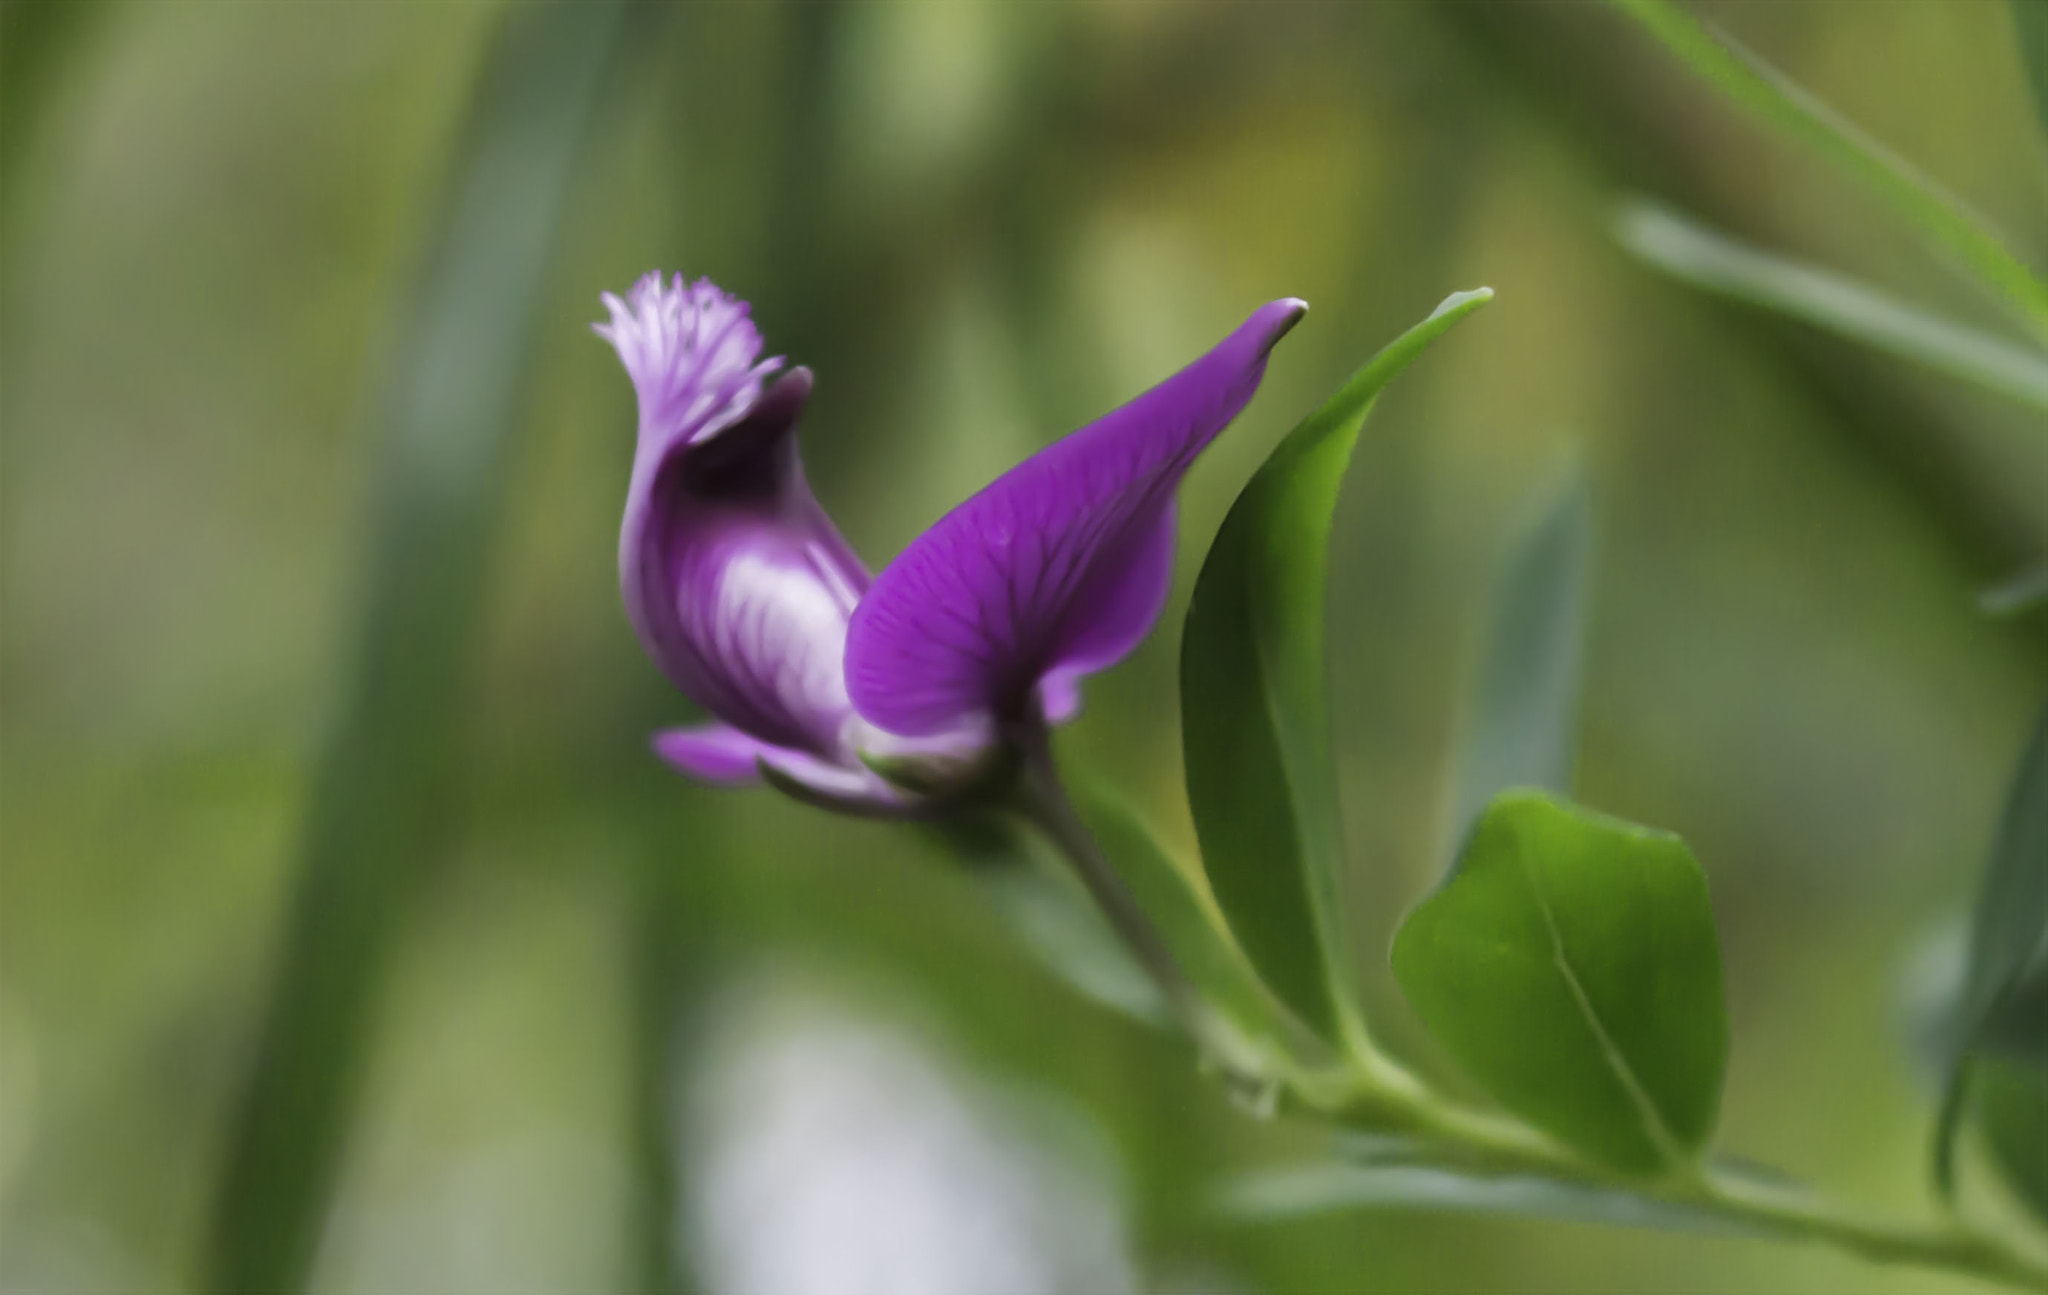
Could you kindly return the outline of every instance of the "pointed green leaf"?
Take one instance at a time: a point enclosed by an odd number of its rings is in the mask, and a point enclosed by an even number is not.
[[[2048,287],[2007,249],[1983,218],[1947,190],[1726,35],[1702,25],[1671,0],[1611,0],[1614,5],[1640,23],[1674,55],[1772,128],[1798,139],[1847,172],[1915,228],[1930,245],[1952,258],[2007,306],[2039,336],[2048,336]]]
[[[1480,664],[1471,713],[1461,751],[1448,838],[1454,851],[1488,803],[1509,786],[1537,787],[1563,794],[1570,793],[1576,745],[1590,558],[1590,522],[1584,473],[1574,464],[1534,526],[1523,535],[1503,573],[1494,602],[1493,620]]]
[[[1634,203],[1624,208],[1617,221],[1617,237],[1626,248],[1657,269],[1707,291],[1774,310],[1912,362],[1926,366],[2040,408],[2048,408],[2048,356],[1912,306],[1841,275],[1756,249],[1652,203]]]
[[[1341,481],[1362,423],[1380,390],[1434,340],[1492,296],[1483,289],[1450,297],[1429,317],[1384,349],[1284,440],[1233,504],[1198,578],[1182,638],[1181,692],[1187,788],[1210,886],[1241,948],[1282,999],[1327,1038],[1356,1028],[1338,916],[1339,821],[1324,689],[1324,621],[1328,540]]]
[[[1509,1110],[1603,1164],[1628,1172],[1653,1173],[1696,1158],[1715,1124],[1728,1043],[1717,942],[1704,874],[1678,837],[1621,822],[1540,793],[1519,791],[1502,795],[1481,819],[1452,879],[1411,913],[1395,938],[1392,959],[1396,979],[1426,1025],[1454,1057]]]

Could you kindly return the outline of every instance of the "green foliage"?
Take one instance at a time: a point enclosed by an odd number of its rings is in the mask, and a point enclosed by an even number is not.
[[[1953,1194],[1955,1145],[1976,1066],[1971,1056],[1980,1049],[2042,1055],[2048,1019],[2026,1007],[2042,998],[2043,961],[2048,959],[2048,707],[2043,708],[2013,777],[1973,917],[1964,976],[1948,1037],[1955,1040],[1935,1141],[1932,1170],[1937,1188],[1944,1195]]]
[[[1844,276],[1745,245],[1654,204],[1636,203],[1623,209],[1616,228],[1623,246],[1657,269],[1702,289],[1788,315],[1892,355],[1946,373],[2036,407],[2048,408],[2048,359],[2032,351],[1900,301]]]
[[[2010,0],[2016,40],[2019,47],[2034,105],[2044,136],[2048,136],[2048,0]]]
[[[1453,802],[1450,837],[1454,851],[1495,795],[1517,785],[1570,794],[1577,736],[1591,548],[1587,487],[1582,469],[1575,463],[1548,500],[1542,515],[1521,537],[1503,573],[1494,601],[1493,617],[1479,669]]]
[[[1187,789],[1210,885],[1239,943],[1281,999],[1328,1039],[1356,1030],[1339,919],[1340,831],[1325,693],[1324,628],[1329,536],[1341,482],[1359,431],[1379,391],[1437,338],[1492,296],[1488,289],[1448,297],[1427,319],[1387,346],[1287,436],[1234,502],[1198,577],[1183,636],[1180,685]]]
[[[1303,1027],[1272,995],[1248,965],[1195,876],[1178,864],[1140,817],[1125,804],[1093,788],[1079,795],[1081,812],[1120,877],[1161,934],[1185,974],[1206,999],[1242,1031],[1284,1051],[1300,1054],[1313,1046]]]
[[[1914,227],[1928,243],[1947,254],[2003,302],[2038,336],[2048,336],[2048,289],[1962,201],[1772,67],[1719,32],[1710,31],[1670,0],[1611,0],[1693,70],[1773,128],[1801,141],[1849,174]]]
[[[523,411],[538,299],[558,251],[556,236],[582,141],[620,20],[619,5],[519,9],[509,15],[476,100],[435,241],[403,323],[381,409],[384,439],[368,604],[342,724],[327,752],[306,818],[299,888],[273,995],[216,1206],[206,1289],[281,1292],[302,1287],[360,1087],[372,1011],[390,940],[408,906],[416,876],[438,848],[454,771],[453,733],[475,634],[489,536],[501,502],[504,452]]]
[[[1400,986],[1437,1039],[1507,1108],[1603,1165],[1642,1175],[1671,1171],[1697,1158],[1713,1130],[1729,1042],[1717,942],[1704,874],[1679,838],[1614,820],[1542,794],[1514,791],[1499,798],[1481,820],[1453,877],[1410,915],[1396,936],[1391,961]]]
[[[1268,1221],[1359,1209],[1413,1209],[1693,1232],[1738,1233],[1753,1231],[1711,1211],[1690,1204],[1653,1198],[1625,1190],[1527,1174],[1495,1174],[1444,1165],[1405,1163],[1323,1163],[1251,1172],[1227,1183],[1220,1197],[1225,1211],[1248,1220]]]
[[[1987,1061],[1980,1063],[1974,1079],[1974,1120],[1994,1165],[2013,1192],[2044,1224],[2048,1224],[2048,1073],[2008,1062]]]

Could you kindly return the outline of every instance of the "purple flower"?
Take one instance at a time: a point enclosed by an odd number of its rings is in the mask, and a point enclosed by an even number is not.
[[[619,569],[627,612],[644,646],[674,684],[717,722],[657,734],[656,751],[687,774],[719,784],[751,781],[765,768],[810,793],[850,808],[905,808],[901,795],[861,762],[862,754],[966,762],[1016,723],[1067,719],[1078,710],[1078,678],[1120,660],[1152,626],[1170,586],[1174,490],[1192,461],[1252,397],[1271,346],[1307,308],[1292,298],[1264,306],[1212,351],[1140,398],[1042,451],[950,513],[873,580],[809,491],[797,452],[795,423],[812,386],[809,371],[759,359],[762,343],[744,305],[704,280],[689,286],[650,273],[623,300],[606,293],[611,320],[595,330],[614,344],[638,391],[638,443],[622,527]]]

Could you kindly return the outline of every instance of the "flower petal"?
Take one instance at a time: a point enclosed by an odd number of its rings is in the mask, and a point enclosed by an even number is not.
[[[978,716],[1007,720],[1025,715],[1041,679],[1057,676],[1051,701],[1063,712],[1074,705],[1073,680],[1120,660],[1148,631],[1164,602],[1170,581],[1173,540],[1172,494],[1190,464],[1252,398],[1271,347],[1307,310],[1297,298],[1266,304],[1210,352],[1147,393],[1031,457],[944,517],[883,571],[855,611],[847,642],[846,680],[853,704],[869,722],[902,735],[923,737]]]
[[[832,801],[887,807],[900,806],[900,798],[877,776],[860,766],[844,767],[821,759],[807,752],[764,742],[726,724],[665,729],[654,736],[653,749],[663,760],[694,780],[720,786],[743,786],[760,782],[762,765]]]
[[[774,383],[744,416],[709,443],[671,440],[660,454],[636,466],[621,534],[620,575],[628,615],[649,652],[679,690],[717,717],[768,742],[843,760],[852,758],[846,735],[852,715],[841,668],[847,620],[869,577],[810,492],[797,453],[793,422],[810,388],[809,371],[797,368]]]

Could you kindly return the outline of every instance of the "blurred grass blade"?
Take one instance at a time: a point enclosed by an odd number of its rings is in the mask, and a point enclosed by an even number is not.
[[[2048,706],[2044,706],[2014,775],[1974,914],[1962,987],[1955,1009],[1957,1054],[1949,1059],[1949,1075],[1934,1140],[1932,1171],[1936,1189],[1945,1197],[1953,1192],[1955,1139],[1968,1102],[1972,1052],[1978,1045],[1982,1031],[2048,941]]]
[[[0,123],[0,194],[11,207],[21,191],[16,173],[45,118],[52,100],[62,95],[66,78],[76,65],[79,52],[120,6],[113,0],[96,3],[15,3],[0,4]]]
[[[1570,795],[1577,735],[1591,548],[1588,494],[1584,473],[1575,461],[1536,523],[1524,534],[1501,577],[1460,760],[1446,841],[1455,852],[1487,805],[1509,786],[1535,787]]]
[[[1616,233],[1623,246],[1651,265],[1699,288],[1780,312],[1905,359],[1919,363],[2040,408],[2048,408],[2048,356],[1915,308],[1845,277],[1747,246],[1652,203],[1633,203],[1621,210]]]
[[[1344,1211],[1399,1209],[1544,1219],[1695,1232],[1740,1233],[1745,1230],[1727,1219],[1674,1202],[1656,1200],[1624,1190],[1525,1175],[1491,1175],[1472,1170],[1425,1164],[1379,1163],[1326,1163],[1260,1171],[1228,1181],[1219,1195],[1224,1213],[1250,1221],[1279,1221]]]
[[[2048,137],[2048,0],[2010,0],[2015,32],[2034,105],[2044,137]]]
[[[415,876],[435,850],[456,783],[454,739],[510,435],[522,416],[540,302],[579,151],[620,22],[620,5],[595,4],[512,6],[494,38],[413,295],[402,318],[378,410],[383,441],[373,499],[367,600],[338,726],[324,753],[305,821],[301,870],[270,1001],[215,1208],[205,1290],[294,1292],[304,1285],[356,1098],[387,945],[407,906]]]
[[[2040,336],[2048,338],[2048,287],[2011,253],[1983,219],[1950,192],[1723,33],[1711,31],[1670,0],[1610,0],[1655,36],[1670,52],[1770,126],[1800,140],[1849,173],[1917,229],[1928,242],[1958,262]]]
[[[1983,591],[1978,598],[1978,609],[1987,615],[2004,616],[2025,612],[2048,602],[2048,560],[2025,568]]]
[[[1341,826],[1325,690],[1324,610],[1327,596],[1328,543],[1339,491],[1357,436],[1380,391],[1429,345],[1493,295],[1484,289],[1450,296],[1425,320],[1388,345],[1290,433],[1246,486],[1228,513],[1199,574],[1183,634],[1180,682],[1187,789],[1210,887],[1241,948],[1283,1001],[1328,1040],[1358,1046],[1366,1037],[1353,997],[1340,913]]]

